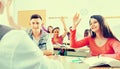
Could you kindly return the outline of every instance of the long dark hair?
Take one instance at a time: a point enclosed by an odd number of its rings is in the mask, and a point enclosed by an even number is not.
[[[102,33],[103,37],[108,38],[114,38],[119,41],[113,34],[110,28],[106,22],[105,23],[104,17],[103,17],[100,15],[94,15],[90,17],[90,19],[93,18],[97,20],[100,26],[100,29]],[[92,31],[91,32],[91,37],[94,38],[96,37],[96,33]],[[89,22],[90,24],[90,21]]]
[[[48,26],[47,30],[48,34],[49,32],[50,34],[49,27],[54,28],[52,26]]]
[[[55,27],[52,31],[53,34],[54,30],[59,29],[60,31],[60,28],[59,27]]]

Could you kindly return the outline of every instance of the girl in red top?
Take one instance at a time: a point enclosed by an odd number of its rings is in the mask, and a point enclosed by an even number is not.
[[[79,24],[81,19],[80,20],[79,14],[76,13],[74,17],[73,18],[73,25],[71,31],[70,39],[71,47],[75,48],[79,48],[87,45],[88,46],[89,46],[91,52],[91,56],[99,56],[99,55],[101,56],[110,57],[120,60],[120,44],[119,40],[115,37],[107,24],[104,20],[104,18],[100,15],[94,15],[90,17],[90,19],[89,23],[91,31],[91,35],[82,39],[83,40],[76,41],[76,29],[78,25]]]
[[[63,25],[64,29],[64,33],[61,35],[59,35],[60,30],[59,27],[55,27],[52,31],[53,35],[52,42],[54,44],[63,44],[63,40],[66,35],[68,30],[67,29],[64,21],[64,17],[61,17],[61,21]]]
[[[53,30],[53,34],[52,43],[55,44],[63,44],[63,38],[64,38],[61,34],[59,37],[59,31],[60,31],[59,27],[55,27]]]

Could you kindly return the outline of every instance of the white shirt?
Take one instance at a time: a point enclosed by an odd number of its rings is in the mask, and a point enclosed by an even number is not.
[[[49,59],[45,56],[44,56],[42,51],[40,50],[38,46],[36,46],[34,42],[31,40],[26,32],[21,30],[17,31],[19,30],[13,30],[9,32],[5,35],[4,36],[1,40],[0,43],[0,69],[63,69],[63,66],[59,61],[55,60]]]

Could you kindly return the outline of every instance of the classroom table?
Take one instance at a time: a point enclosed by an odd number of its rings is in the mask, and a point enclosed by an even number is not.
[[[63,64],[64,67],[64,69],[120,69],[119,63],[118,66],[113,66],[113,67],[93,67],[88,65],[90,65],[84,62],[84,60],[86,60],[87,59],[87,57],[71,57],[71,56],[59,56],[60,55],[48,56],[51,59],[57,60],[60,61]],[[78,60],[80,60],[79,62]],[[89,57],[88,58],[89,58]],[[82,61],[82,62],[81,62]]]
[[[65,69],[89,69],[89,65],[83,62],[77,62],[76,59],[79,58],[80,60],[80,57],[76,57],[64,56],[60,56],[56,55],[58,56],[47,56],[51,59],[54,59],[58,60],[63,64],[64,68]],[[83,61],[84,58],[85,57],[81,57]]]
[[[76,48],[72,48],[69,46],[54,46],[54,54],[58,54],[58,53],[61,48],[67,51],[67,56],[89,56],[89,48],[88,47]]]

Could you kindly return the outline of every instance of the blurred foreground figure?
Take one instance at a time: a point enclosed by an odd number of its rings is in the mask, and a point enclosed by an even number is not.
[[[43,53],[35,43],[31,40],[26,32],[22,30],[13,30],[13,29],[3,25],[0,25],[0,68],[3,69],[63,69],[63,67],[61,63],[59,61],[55,60],[49,59],[45,56],[44,57]],[[2,14],[4,9],[4,4],[3,0],[0,0],[0,14]]]

